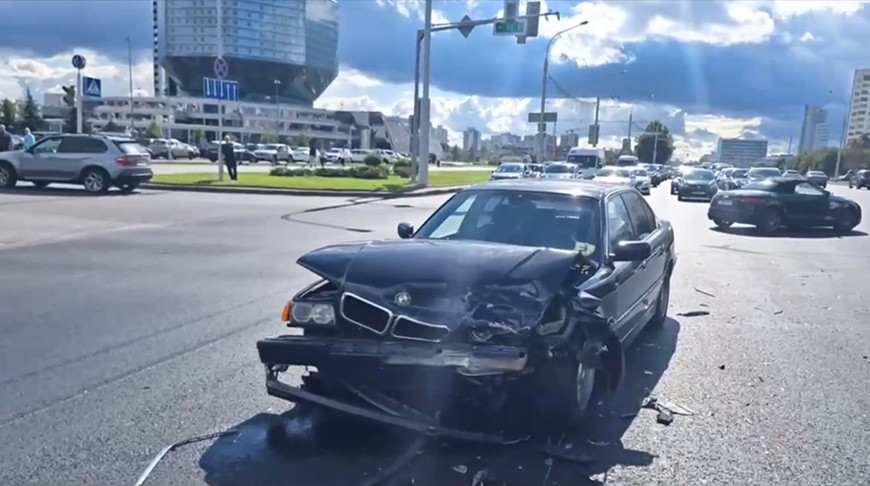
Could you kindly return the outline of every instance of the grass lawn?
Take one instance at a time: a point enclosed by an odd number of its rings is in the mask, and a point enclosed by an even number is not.
[[[218,181],[216,171],[209,173],[155,174],[151,182],[174,184],[272,188],[322,190],[360,190],[383,191],[400,191],[412,189],[416,186],[409,185],[407,180],[393,175],[388,179],[373,180],[341,177],[320,177],[314,176],[298,177],[273,176],[263,173],[239,173],[239,181],[231,181],[225,173],[225,181]],[[463,186],[485,181],[489,178],[489,172],[480,170],[466,171],[434,171],[429,173],[429,187]]]

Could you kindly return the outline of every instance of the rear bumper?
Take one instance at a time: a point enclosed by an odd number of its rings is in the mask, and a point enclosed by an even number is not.
[[[127,169],[122,171],[113,179],[113,183],[118,185],[129,184],[136,184],[148,182],[153,178],[153,171],[149,168],[137,168],[133,169]]]
[[[265,338],[256,343],[261,362],[268,366],[280,365],[301,366],[318,366],[343,362],[357,364],[361,366],[407,365],[464,368],[469,370],[482,369],[506,372],[515,372],[523,370],[526,366],[528,358],[527,352],[524,348],[508,346],[477,346],[460,344],[450,345],[431,343],[410,343],[390,341],[372,341],[306,337],[300,336],[284,336],[276,338]]]

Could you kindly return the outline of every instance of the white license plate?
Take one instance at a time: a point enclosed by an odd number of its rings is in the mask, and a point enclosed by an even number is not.
[[[716,204],[723,206],[732,206],[733,204],[733,202],[729,200],[721,200]]]

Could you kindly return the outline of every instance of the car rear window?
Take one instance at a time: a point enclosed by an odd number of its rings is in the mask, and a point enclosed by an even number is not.
[[[126,155],[147,155],[148,153],[147,149],[142,145],[135,141],[115,141],[115,145]]]

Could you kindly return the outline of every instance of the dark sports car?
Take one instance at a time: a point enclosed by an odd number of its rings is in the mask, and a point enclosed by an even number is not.
[[[623,350],[645,326],[659,326],[666,320],[670,277],[676,261],[672,226],[657,218],[639,193],[632,188],[577,180],[543,182],[529,179],[483,183],[455,194],[417,230],[405,222],[397,226],[401,240],[355,242],[324,247],[300,257],[297,263],[321,277],[286,304],[283,318],[289,328],[302,328],[302,333],[259,340],[258,352],[267,372],[268,394],[300,404],[316,414],[351,416],[454,439],[503,444],[504,438],[499,432],[479,430],[479,422],[466,420],[475,411],[490,419],[519,408],[559,428],[578,426],[600,393],[615,389],[623,378]],[[279,374],[292,366],[317,367],[305,375],[300,388],[279,381]]]
[[[849,232],[862,221],[861,207],[856,203],[845,198],[834,196],[828,191],[808,181],[789,178],[772,178],[756,182],[752,182],[737,190],[721,192],[714,197],[708,210],[708,218],[721,228],[726,228],[735,223],[741,223],[753,225],[766,232],[773,232],[786,225],[796,227],[832,226],[837,232]]]

